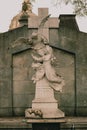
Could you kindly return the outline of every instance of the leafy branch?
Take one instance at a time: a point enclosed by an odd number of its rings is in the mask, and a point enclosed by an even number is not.
[[[62,4],[63,3],[66,5],[70,3],[74,6],[74,12],[73,13],[77,14],[75,15],[83,16],[87,16],[87,0],[51,0],[54,6],[58,6]],[[31,0],[31,2],[35,2],[35,0]]]
[[[66,4],[66,5],[70,3],[74,6],[74,13],[81,16],[87,16],[87,0],[55,0],[54,5],[57,6],[61,4],[62,3]]]

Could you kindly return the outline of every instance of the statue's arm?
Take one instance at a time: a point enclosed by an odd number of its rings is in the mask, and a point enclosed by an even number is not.
[[[53,63],[55,59],[56,59],[54,55],[53,54],[53,50],[50,46],[46,45],[46,48],[48,52],[48,53],[49,60],[50,58]]]
[[[43,61],[43,58],[41,57],[37,57],[32,54],[31,54],[33,59],[36,61],[41,62]]]

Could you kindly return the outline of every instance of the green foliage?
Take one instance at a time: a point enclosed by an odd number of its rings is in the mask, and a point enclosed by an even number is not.
[[[87,0],[74,0],[73,3],[75,8],[75,12],[77,15],[81,15],[82,16],[87,15]]]
[[[61,3],[65,3],[66,5],[70,3],[74,5],[74,13],[78,15],[83,16],[87,15],[87,0],[55,0],[55,5],[60,5]]]

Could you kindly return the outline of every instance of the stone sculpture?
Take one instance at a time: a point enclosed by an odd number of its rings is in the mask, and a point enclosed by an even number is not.
[[[53,90],[57,91],[62,92],[62,89],[65,83],[63,77],[56,73],[55,69],[52,64],[53,64],[56,58],[53,53],[53,51],[52,47],[48,44],[47,39],[37,33],[33,33],[30,39],[29,40],[30,45],[31,43],[32,53],[33,54],[31,54],[34,61],[32,64],[32,68],[35,70],[35,74],[33,75],[32,79],[35,84],[36,89],[35,94],[35,98],[32,102],[32,109],[27,109],[25,112],[25,116],[28,118],[57,118],[64,117],[64,113],[61,110],[57,109],[57,102],[54,97],[54,93]],[[36,116],[35,111],[39,111],[40,113],[40,115],[38,114]],[[32,113],[30,112],[33,111]]]
[[[37,56],[32,54],[32,57],[36,63],[33,63],[32,66],[35,70],[36,68],[36,73],[32,78],[32,79],[34,82],[35,84],[36,82],[36,86],[40,84],[49,84],[50,87],[57,91],[61,91],[60,92],[62,91],[62,87],[64,86],[64,82],[63,77],[62,77],[56,73],[56,72],[53,66],[52,65],[52,64],[56,58],[55,57],[53,54],[53,52],[52,47],[51,47],[46,43],[43,42],[47,42],[40,36],[38,36],[37,32],[36,34],[32,34],[32,40],[33,38],[32,44],[32,48],[36,53],[37,54],[39,55]]]

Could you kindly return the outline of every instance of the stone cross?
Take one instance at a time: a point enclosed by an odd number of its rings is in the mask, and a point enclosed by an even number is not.
[[[44,18],[49,15],[48,12],[48,8],[39,8],[38,11],[38,16],[34,16],[30,17],[28,21],[29,23],[28,24],[28,28],[38,28],[43,18]],[[49,42],[49,29],[52,28],[58,28],[59,26],[59,19],[57,18],[52,18],[52,17],[48,19],[43,28],[41,32],[41,29],[39,30],[40,32],[37,33],[42,33],[47,39]]]

